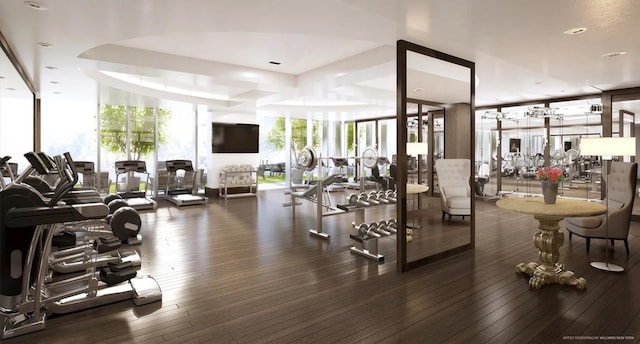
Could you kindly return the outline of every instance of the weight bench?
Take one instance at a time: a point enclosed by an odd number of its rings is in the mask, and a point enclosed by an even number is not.
[[[295,217],[295,199],[299,198],[308,200],[312,202],[318,202],[317,196],[318,190],[318,186],[320,183],[316,183],[315,185],[312,185],[303,191],[294,191],[290,193],[291,197],[292,210]],[[320,202],[322,202],[323,206],[330,210],[335,211],[339,209],[332,207],[329,195],[326,187],[332,184],[340,182],[344,176],[343,174],[332,174],[324,178],[321,182],[323,195],[325,195],[327,199],[326,203],[321,198]]]

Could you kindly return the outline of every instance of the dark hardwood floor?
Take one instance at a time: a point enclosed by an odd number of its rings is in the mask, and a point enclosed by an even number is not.
[[[633,223],[629,241],[631,253],[628,257],[621,243],[617,242],[610,260],[626,268],[623,274],[607,273],[591,268],[588,262],[605,258],[604,240],[593,240],[590,254],[586,253],[584,239],[575,237],[561,246],[561,262],[578,275],[587,278],[587,290],[579,291],[573,287],[554,285],[530,290],[526,276],[515,272],[515,264],[538,260],[532,239],[538,223],[530,216],[510,213],[497,209],[493,201],[476,201],[476,249],[403,274],[396,272],[395,237],[380,239],[380,250],[386,261],[380,264],[351,253],[350,226],[353,217],[348,214],[324,218],[324,231],[332,236],[328,242],[311,236],[307,230],[315,226],[312,203],[302,204],[294,222],[281,190],[261,192],[260,197],[225,200],[211,199],[207,205],[176,208],[163,201],[156,212],[142,212],[144,241],[139,248],[143,258],[142,272],[155,276],[163,290],[163,301],[138,307],[127,301],[70,314],[49,317],[46,330],[6,340],[7,343],[527,343],[620,342],[640,342],[640,223]],[[395,207],[377,207],[381,218],[395,215]]]

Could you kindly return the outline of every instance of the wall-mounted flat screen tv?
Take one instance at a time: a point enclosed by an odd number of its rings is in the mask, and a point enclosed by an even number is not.
[[[212,125],[212,153],[259,153],[259,125],[251,124],[237,124],[213,122]]]

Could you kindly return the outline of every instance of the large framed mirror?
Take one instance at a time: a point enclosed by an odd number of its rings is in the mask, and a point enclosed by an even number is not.
[[[473,62],[402,40],[397,43],[397,105],[398,177],[397,184],[398,202],[397,211],[398,219],[397,261],[399,271],[406,271],[469,249],[474,248],[474,196],[476,172],[472,158],[474,154],[474,111],[475,67]],[[447,201],[447,197],[457,197],[456,206]]]

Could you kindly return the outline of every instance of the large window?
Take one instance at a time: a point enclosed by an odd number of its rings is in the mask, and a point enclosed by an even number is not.
[[[23,170],[28,164],[26,160],[23,156],[24,153],[33,150],[33,95],[2,51],[0,51],[0,152],[1,156],[12,156],[10,162],[17,163],[19,171]]]

